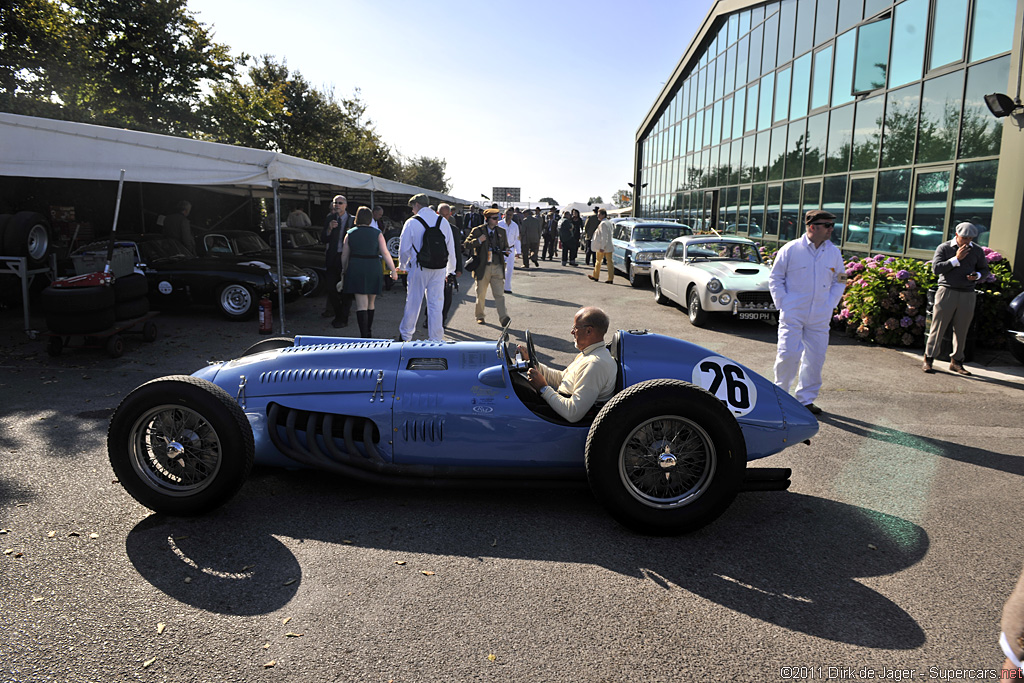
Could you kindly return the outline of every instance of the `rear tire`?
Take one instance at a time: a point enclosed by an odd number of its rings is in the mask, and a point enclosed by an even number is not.
[[[660,279],[657,274],[652,274],[652,282],[654,290],[654,294],[655,302],[660,305],[667,305],[671,302],[668,297],[664,295],[661,286]]]
[[[745,443],[738,422],[723,403],[707,391],[686,382],[662,379],[645,381],[629,387],[613,397],[602,409],[591,427],[586,444],[586,464],[588,479],[594,495],[621,524],[639,533],[658,535],[673,535],[693,531],[713,521],[732,503],[743,481],[746,464]]]
[[[238,283],[229,283],[219,289],[216,296],[216,302],[223,316],[229,320],[236,321],[242,321],[250,318],[256,313],[256,297],[252,290],[245,285]]]
[[[10,256],[26,256],[30,265],[40,265],[45,263],[50,252],[51,245],[49,224],[45,217],[41,214],[29,211],[23,211],[13,215],[8,222],[4,231],[3,240],[4,254]]]

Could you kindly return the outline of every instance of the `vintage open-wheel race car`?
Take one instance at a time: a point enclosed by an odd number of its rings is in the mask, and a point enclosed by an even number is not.
[[[405,342],[310,336],[261,340],[234,360],[212,364],[192,374],[159,378],[139,386],[122,401],[111,419],[108,437],[109,460],[121,484],[140,503],[157,512],[174,515],[200,514],[225,503],[242,487],[254,462],[292,468],[315,468],[362,480],[422,484],[586,479],[596,497],[620,523],[642,534],[676,534],[702,527],[722,513],[741,490],[781,490],[790,486],[788,468],[747,468],[747,464],[809,439],[818,429],[817,421],[800,403],[746,367],[699,346],[667,336],[640,331],[616,331],[608,345],[619,367],[615,395],[574,424],[556,416],[523,375],[531,362],[523,360],[505,328],[496,342]],[[530,331],[524,332],[530,359],[536,359]]]

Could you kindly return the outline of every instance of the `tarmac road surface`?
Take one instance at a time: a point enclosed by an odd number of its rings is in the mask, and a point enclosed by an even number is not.
[[[258,469],[236,498],[213,514],[191,520],[151,515],[114,483],[104,445],[109,414],[126,393],[151,377],[195,371],[208,360],[230,358],[258,339],[256,322],[225,323],[211,309],[159,315],[160,336],[152,345],[130,338],[124,357],[113,360],[96,351],[70,350],[54,359],[21,332],[21,311],[0,311],[0,672],[0,681],[617,681],[924,680],[977,679],[1000,666],[999,612],[1021,569],[1020,533],[1024,430],[1021,425],[1022,371],[1006,354],[987,354],[973,378],[919,372],[919,356],[833,337],[825,368],[820,435],[762,462],[795,470],[790,491],[742,494],[720,519],[696,533],[676,538],[638,537],[615,524],[584,487],[449,491],[374,487],[319,473]],[[585,268],[544,267],[516,273],[508,303],[515,337],[530,327],[543,361],[563,365],[575,354],[569,333],[573,313],[584,303],[604,306],[615,328],[644,328],[697,342],[771,377],[776,330],[768,324],[717,320],[704,331],[690,326],[682,309],[655,305],[651,289],[592,283]],[[498,327],[474,324],[470,278],[465,276],[448,332],[451,339],[497,339]],[[318,299],[293,303],[286,312],[289,329],[298,333],[356,333],[356,327],[333,331]],[[379,299],[374,331],[385,339],[396,332],[405,290],[398,288]]]

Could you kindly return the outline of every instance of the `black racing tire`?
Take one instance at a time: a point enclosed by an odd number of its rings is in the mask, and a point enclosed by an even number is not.
[[[247,286],[240,283],[229,283],[220,287],[216,294],[215,302],[222,315],[230,321],[243,321],[249,319],[255,315],[258,304],[257,295]]]
[[[657,274],[652,274],[652,281],[654,292],[654,298],[656,303],[660,305],[667,305],[671,303],[671,301],[663,292],[661,286],[660,279]]]
[[[696,327],[706,327],[708,320],[708,313],[702,308],[699,293],[696,287],[692,287],[690,291],[687,302],[687,311],[689,320],[692,325]]]
[[[294,337],[270,337],[259,341],[253,344],[243,351],[239,357],[244,357],[265,351],[291,347],[294,346]]]
[[[18,257],[25,256],[30,264],[35,265],[45,264],[51,250],[50,227],[48,222],[42,214],[30,211],[23,211],[13,215],[9,220],[4,231],[2,248],[5,255]]]
[[[239,404],[223,389],[205,380],[178,374],[153,380],[138,387],[123,400],[114,413],[108,431],[108,456],[115,474],[126,491],[141,504],[158,513],[180,516],[199,515],[221,506],[235,495],[250,474],[254,457],[254,441],[251,428]]]
[[[138,273],[133,273],[114,278],[113,288],[115,296],[115,300],[119,303],[125,301],[132,300],[147,296],[148,290],[148,283],[145,275]]]
[[[123,301],[116,303],[114,308],[116,320],[127,320],[141,317],[149,312],[149,301],[147,297],[143,296],[135,299]]]
[[[82,313],[67,313],[47,314],[45,318],[48,330],[53,333],[70,335],[75,334],[87,334],[104,331],[113,327],[115,323],[115,315],[113,307],[107,309]]]
[[[155,323],[151,321],[146,321],[143,326],[142,333],[142,337],[145,342],[150,343],[156,340],[158,336],[158,329]]]
[[[601,409],[590,430],[586,444],[586,466],[589,483],[595,496],[618,522],[638,533],[653,535],[674,535],[694,531],[713,521],[732,503],[743,481],[746,464],[745,442],[737,421],[725,405],[713,395],[697,386],[678,380],[659,379],[638,383],[617,394]]]
[[[115,301],[115,295],[113,289],[107,286],[73,287],[61,288],[50,286],[41,291],[41,303],[43,312],[48,315],[69,313],[76,315],[113,308]]]

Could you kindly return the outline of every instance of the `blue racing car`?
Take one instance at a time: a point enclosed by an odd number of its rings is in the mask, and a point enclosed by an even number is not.
[[[178,375],[155,379],[135,389],[121,403],[112,417],[108,435],[109,459],[120,482],[135,499],[154,511],[174,515],[197,515],[224,504],[240,489],[254,464],[315,468],[362,480],[422,484],[514,480],[586,479],[597,499],[625,526],[645,534],[677,534],[697,529],[719,516],[741,490],[782,490],[789,486],[789,469],[747,467],[747,462],[768,456],[817,434],[817,420],[796,400],[741,364],[685,341],[643,331],[618,331],[608,346],[619,367],[615,395],[576,424],[556,416],[524,377],[531,361],[523,360],[505,329],[496,342],[405,342],[308,336],[261,340],[234,360],[212,364],[190,376]],[[524,337],[530,359],[536,358],[529,330]]]

